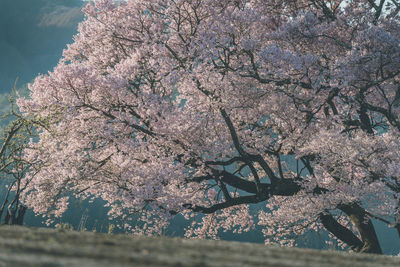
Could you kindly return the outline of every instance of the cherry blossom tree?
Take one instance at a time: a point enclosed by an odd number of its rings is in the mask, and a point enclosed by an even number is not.
[[[121,218],[127,222],[138,214],[143,224],[130,230],[136,233],[148,234],[160,232],[166,227],[170,218],[178,214],[193,222],[186,230],[186,237],[217,238],[219,230],[249,231],[257,224],[263,226],[266,242],[279,242],[284,245],[294,245],[296,237],[310,231],[327,230],[333,239],[351,250],[363,252],[382,253],[372,219],[379,220],[400,231],[400,30],[399,19],[400,1],[324,0],[135,0],[118,2],[103,0],[87,4],[84,10],[86,15],[72,44],[67,47],[59,63],[52,72],[38,77],[30,86],[30,98],[17,100],[23,113],[46,122],[40,126],[40,140],[25,151],[25,158],[46,163],[32,179],[24,196],[25,203],[39,213],[57,217],[66,210],[70,194],[85,198],[100,197],[110,204],[110,216]],[[249,206],[256,203],[265,203],[265,209],[259,212],[257,221],[250,215]]]

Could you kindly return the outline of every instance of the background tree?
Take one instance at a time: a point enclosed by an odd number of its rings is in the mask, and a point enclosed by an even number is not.
[[[0,218],[3,224],[15,224],[22,225],[27,207],[21,203],[20,198],[21,194],[27,187],[30,179],[23,179],[25,174],[30,170],[32,178],[40,165],[38,162],[29,162],[24,159],[24,151],[34,137],[35,133],[34,123],[28,117],[24,117],[16,110],[15,101],[16,87],[14,86],[13,91],[9,99],[9,111],[0,117],[1,133],[0,146],[0,174],[2,181],[2,185],[5,185],[5,190],[2,190],[2,201],[0,204]]]
[[[372,219],[377,219],[400,230],[399,224],[400,176],[399,138],[400,124],[398,100],[400,60],[399,1],[364,1],[180,0],[124,1],[118,4],[104,0],[85,6],[86,20],[80,24],[78,33],[53,72],[39,77],[30,85],[31,99],[18,99],[18,105],[27,116],[46,121],[45,127],[40,128],[39,141],[24,151],[26,161],[39,160],[46,163],[34,177],[28,175],[23,178],[30,181],[24,195],[24,203],[39,213],[60,216],[67,208],[69,191],[80,197],[101,197],[111,205],[110,215],[128,222],[139,212],[144,225],[130,230],[139,233],[156,233],[166,227],[169,218],[179,213],[194,222],[186,230],[186,236],[216,238],[219,230],[249,231],[255,222],[249,213],[249,204],[266,202],[266,210],[259,212],[257,224],[265,226],[265,241],[293,245],[296,237],[310,230],[326,229],[335,240],[354,251],[382,253]],[[205,214],[199,220],[195,213]]]

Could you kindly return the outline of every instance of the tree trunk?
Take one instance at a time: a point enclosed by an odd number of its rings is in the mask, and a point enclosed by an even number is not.
[[[341,205],[340,208],[352,221],[357,228],[361,236],[361,239],[363,243],[363,247],[360,250],[360,252],[382,254],[382,250],[379,243],[376,232],[371,220],[362,207],[355,203],[350,205]]]
[[[22,205],[20,205],[18,211],[18,215],[17,215],[15,224],[19,225],[23,225],[24,216],[27,209],[28,208]]]

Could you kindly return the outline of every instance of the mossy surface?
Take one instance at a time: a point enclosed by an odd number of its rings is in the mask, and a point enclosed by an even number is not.
[[[308,266],[367,266],[400,266],[400,257],[383,256],[303,249],[266,246],[258,244],[204,240],[192,240],[176,238],[158,237],[141,237],[135,236],[71,231],[63,229],[32,228],[17,226],[0,226],[0,266],[141,266]]]

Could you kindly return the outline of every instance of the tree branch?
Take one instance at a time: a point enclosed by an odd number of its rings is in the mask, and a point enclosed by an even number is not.
[[[216,204],[209,207],[197,206],[190,204],[184,204],[183,206],[195,212],[200,212],[206,214],[210,214],[223,209],[238,205],[245,204],[258,203],[267,199],[268,199],[267,195],[260,199],[261,198],[257,195],[253,195],[249,196],[243,196],[235,198],[231,198],[231,199],[225,202]]]
[[[324,214],[320,213],[319,218],[325,228],[340,240],[349,246],[352,250],[356,251],[360,251],[361,250],[363,246],[363,242],[350,230],[337,222],[336,220],[330,213]]]

